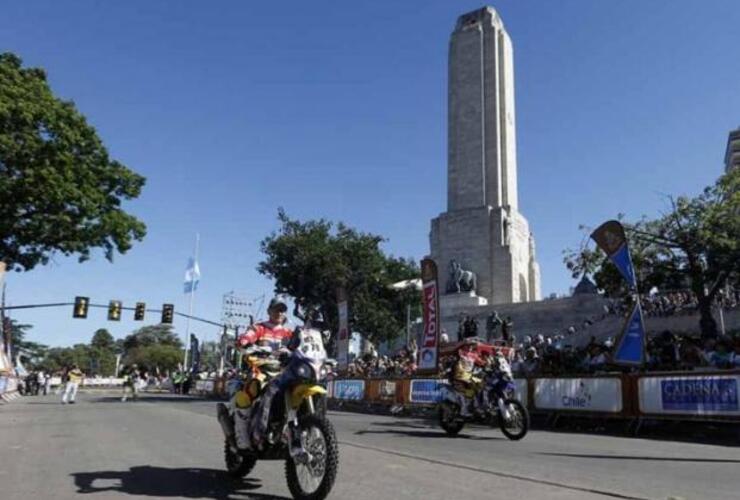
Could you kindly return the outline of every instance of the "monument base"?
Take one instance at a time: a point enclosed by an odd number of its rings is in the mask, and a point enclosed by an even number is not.
[[[440,296],[440,308],[444,317],[454,313],[459,310],[464,310],[488,305],[488,300],[484,297],[477,296],[474,292],[462,292],[460,293],[448,294]]]

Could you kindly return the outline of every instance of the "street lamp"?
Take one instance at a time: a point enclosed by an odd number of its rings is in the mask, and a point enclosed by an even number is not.
[[[399,291],[413,289],[418,291],[422,291],[422,280],[419,278],[415,279],[412,279],[400,281],[392,284],[388,287],[394,290]],[[407,304],[406,333],[407,333],[406,346],[408,347],[410,340],[411,307],[410,304]]]

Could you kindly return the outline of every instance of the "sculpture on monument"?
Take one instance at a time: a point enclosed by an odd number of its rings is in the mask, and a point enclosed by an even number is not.
[[[452,259],[449,264],[449,276],[446,289],[448,293],[475,292],[476,290],[477,279],[475,273],[471,271],[463,269],[461,265],[456,260]]]

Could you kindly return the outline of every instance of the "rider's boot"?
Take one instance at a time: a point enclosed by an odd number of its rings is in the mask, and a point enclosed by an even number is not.
[[[237,448],[241,450],[248,450],[252,449],[252,444],[249,431],[249,424],[251,413],[251,407],[246,409],[236,409],[234,413],[234,425]]]
[[[460,412],[461,416],[467,418],[472,416],[469,406],[470,406],[468,399],[462,394],[458,393],[457,395],[458,403],[460,407]]]
[[[217,417],[220,424],[225,437],[230,444],[235,445],[235,433],[234,424],[233,420],[229,414],[226,404],[222,403],[218,403],[217,408]]]

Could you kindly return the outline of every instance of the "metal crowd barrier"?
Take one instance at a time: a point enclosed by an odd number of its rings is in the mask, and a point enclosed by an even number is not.
[[[658,418],[675,420],[740,421],[740,370],[664,372],[625,374],[605,374],[561,377],[543,376],[516,379],[516,395],[532,413],[637,419]],[[329,397],[336,400],[366,402],[391,405],[434,405],[437,401],[441,379],[420,377],[408,379],[375,379],[341,378],[328,382]]]

